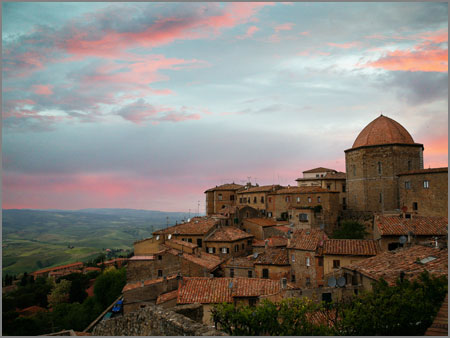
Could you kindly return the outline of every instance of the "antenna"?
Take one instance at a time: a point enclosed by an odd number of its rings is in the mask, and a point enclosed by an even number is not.
[[[337,285],[340,287],[344,287],[346,283],[346,281],[345,277],[342,276],[338,278],[337,281]]]
[[[337,282],[335,276],[334,278],[333,276],[329,278],[327,283],[329,287],[335,287]]]

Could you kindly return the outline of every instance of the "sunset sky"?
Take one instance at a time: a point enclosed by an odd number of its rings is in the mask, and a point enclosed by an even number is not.
[[[233,182],[243,184],[250,178],[252,183],[294,185],[304,170],[322,166],[345,172],[344,150],[350,148],[361,129],[382,113],[403,125],[417,143],[424,143],[424,164],[426,168],[448,166],[448,3],[55,3],[8,3],[2,2],[3,166],[2,208],[64,209],[95,208],[129,208],[171,211],[196,211],[199,200],[201,213],[205,206],[204,191],[212,186]]]

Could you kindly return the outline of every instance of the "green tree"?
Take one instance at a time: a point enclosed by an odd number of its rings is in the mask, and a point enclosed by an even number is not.
[[[69,301],[70,291],[71,286],[72,282],[68,280],[62,280],[58,283],[57,283],[48,297],[49,306],[54,307],[59,304],[63,303],[67,303]]]
[[[126,283],[126,272],[125,268],[117,269],[113,267],[105,270],[96,280],[94,287],[94,294],[96,301],[100,303],[103,307],[107,307],[109,305],[121,294],[122,290]]]
[[[335,228],[331,237],[331,238],[336,239],[364,239],[367,234],[366,230],[364,225],[360,223],[355,221],[347,220],[348,221],[343,221],[339,227]]]
[[[69,294],[69,302],[72,303],[77,302],[81,304],[88,296],[85,290],[89,287],[89,276],[79,273],[72,273],[62,277],[58,280],[66,280],[71,281],[71,284]]]

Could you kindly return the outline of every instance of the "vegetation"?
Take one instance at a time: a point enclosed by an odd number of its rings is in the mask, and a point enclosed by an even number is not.
[[[360,223],[355,221],[347,220],[348,221],[343,221],[340,225],[340,226],[335,229],[331,237],[331,238],[336,239],[364,239],[367,234],[366,230],[364,225]]]
[[[94,286],[94,296],[89,298],[85,292],[90,276],[79,274],[72,274],[62,277],[55,282],[50,279],[39,278],[35,281],[31,282],[26,278],[28,282],[24,285],[20,285],[18,289],[3,296],[3,310],[2,314],[3,322],[3,335],[37,335],[69,329],[77,331],[82,331],[108,306],[119,296],[126,281],[126,268],[117,269],[110,267],[97,277]],[[52,307],[52,311],[38,313],[29,317],[23,317],[16,311],[33,305],[37,305],[47,309]]]
[[[344,301],[318,304],[314,304],[306,299],[285,299],[280,302],[264,301],[256,307],[242,306],[235,307],[231,304],[221,304],[214,307],[212,311],[212,319],[219,329],[231,335],[369,335],[373,336],[378,335],[390,336],[395,335],[423,335],[428,327],[432,324],[433,319],[440,307],[447,291],[447,277],[432,277],[425,271],[417,281],[399,280],[395,286],[389,286],[383,279],[376,283],[372,292],[367,292]]]

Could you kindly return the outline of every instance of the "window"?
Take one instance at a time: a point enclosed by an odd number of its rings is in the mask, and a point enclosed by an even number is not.
[[[317,202],[320,203],[321,203],[321,198],[319,195],[317,198]]]
[[[289,219],[292,219],[292,214],[290,214],[289,217]]]
[[[239,198],[239,203],[242,203],[242,198]]]
[[[296,281],[294,273],[292,276],[291,274],[291,282],[295,282]]]
[[[163,271],[162,270],[158,270],[157,273],[158,273],[158,277],[162,277],[163,275]]]
[[[413,210],[417,211],[418,209],[418,203],[417,202],[413,202]]]
[[[268,197],[268,202],[271,203],[272,202],[272,198],[270,197]]]
[[[394,243],[389,243],[388,246],[388,251],[396,250],[398,248],[403,247],[403,244],[396,242],[392,242]]]
[[[250,298],[249,301],[249,306],[251,307],[255,307],[257,303],[257,299],[255,298]]]
[[[233,201],[234,201],[235,197],[234,195],[230,195],[230,200]]]
[[[383,197],[382,193],[380,193],[379,196],[379,203],[382,203]]]
[[[326,188],[327,186],[327,190],[330,190],[331,188],[331,184],[327,184]]]
[[[331,293],[322,293],[322,301],[327,303],[331,303],[332,299],[332,297]]]
[[[318,174],[316,174],[316,178],[319,178],[321,176]]]
[[[201,248],[202,246],[202,239],[197,239],[197,246]]]
[[[247,240],[247,244],[248,246],[252,245],[252,240]]]
[[[290,196],[286,196],[285,199],[286,202],[290,202]]]
[[[346,192],[346,186],[344,183],[342,186],[342,192]]]
[[[309,267],[310,265],[310,257],[306,257],[306,266]]]
[[[222,194],[218,194],[218,200],[221,201],[222,201],[223,197]]]
[[[300,213],[299,216],[299,221],[303,222],[307,222],[308,220],[308,214],[302,213]]]
[[[293,253],[291,256],[291,261],[294,262],[295,262],[295,256]]]
[[[429,182],[430,181],[427,180],[423,181],[423,187],[424,189],[428,189],[429,187]]]
[[[318,260],[318,264],[319,266],[323,266],[323,257],[319,257]]]
[[[253,271],[252,270],[248,270],[248,278],[253,278]]]
[[[333,268],[339,268],[340,266],[340,260],[333,260]]]
[[[267,279],[269,278],[269,273],[268,269],[263,269],[262,272],[263,276],[261,277]]]
[[[224,254],[229,253],[229,248],[223,247],[222,249],[221,247],[221,252]]]
[[[246,249],[245,248],[245,244],[243,242],[241,246],[242,250]]]
[[[268,217],[271,218],[272,216],[272,212],[268,212]]]
[[[261,203],[264,203],[264,196],[261,196]]]
[[[162,256],[160,255],[158,255],[158,260],[162,260]]]
[[[234,248],[235,250],[233,251],[238,252],[239,250],[239,246],[237,243]]]
[[[253,203],[257,203],[257,197],[255,195],[253,202]]]
[[[188,242],[191,243],[192,243],[192,238],[188,238]]]
[[[230,277],[234,277],[234,270],[232,267],[230,270]]]
[[[407,189],[407,190],[411,189],[411,183],[409,181],[405,181],[405,189]]]
[[[306,285],[309,286],[311,284],[310,277],[306,277]]]
[[[308,197],[308,202],[311,203],[312,201],[311,197]]]
[[[381,176],[382,172],[382,163],[380,162],[378,162],[378,174],[380,174]]]
[[[409,159],[408,164],[408,171],[411,170],[412,166],[411,167],[411,162]]]
[[[215,253],[215,248],[213,247],[208,247],[210,248],[206,248],[208,249],[208,253]]]
[[[247,203],[250,203],[250,197],[247,198]]]
[[[296,200],[297,203],[300,203],[300,197],[297,197]]]

